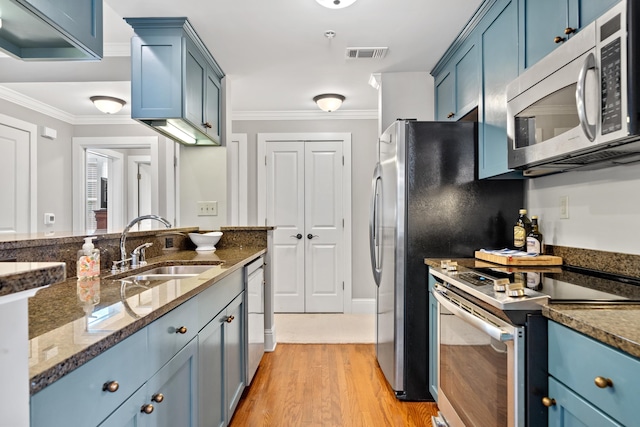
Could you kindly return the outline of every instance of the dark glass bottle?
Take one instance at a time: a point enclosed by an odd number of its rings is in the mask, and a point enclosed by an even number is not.
[[[528,233],[526,241],[527,243],[527,252],[539,254],[544,254],[543,235],[539,230],[538,217],[536,216],[532,216],[532,230]]]
[[[519,209],[519,217],[516,222],[514,226],[514,248],[517,250],[526,251],[526,239],[531,230],[531,220],[527,216],[527,209]]]

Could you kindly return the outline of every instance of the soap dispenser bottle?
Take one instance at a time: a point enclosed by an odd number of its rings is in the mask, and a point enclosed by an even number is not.
[[[85,242],[81,250],[78,251],[77,268],[77,276],[78,280],[82,280],[94,277],[98,277],[100,274],[100,251],[94,247],[92,240],[96,238],[95,236],[84,238]]]

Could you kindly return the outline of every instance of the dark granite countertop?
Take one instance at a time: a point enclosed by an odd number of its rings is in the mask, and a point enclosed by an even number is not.
[[[115,275],[105,274],[97,280],[80,282],[73,278],[41,290],[29,301],[29,357],[30,391],[34,394],[133,334],[168,312],[266,252],[264,247],[244,247],[221,248],[214,252],[200,252],[185,250],[170,252],[150,259],[147,266]],[[196,277],[191,278],[149,282],[147,288],[124,283],[119,279],[150,268],[169,264],[203,264],[212,265],[210,269]]]
[[[66,278],[66,268],[65,263],[61,262],[0,262],[0,297],[45,286],[64,281]]]
[[[550,304],[543,307],[543,316],[591,337],[601,342],[623,351],[635,357],[640,358],[640,304],[610,304],[606,305],[574,304]]]
[[[544,306],[541,313],[546,317],[561,324],[640,359],[640,304],[568,304],[552,303]],[[471,258],[451,259],[460,265],[466,267],[478,267],[482,261]],[[424,259],[425,264],[431,267],[440,267],[440,259]]]

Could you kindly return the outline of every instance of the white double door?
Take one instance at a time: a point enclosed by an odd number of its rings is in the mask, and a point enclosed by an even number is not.
[[[266,141],[266,210],[267,224],[275,226],[273,244],[274,312],[344,312],[344,253],[343,178],[343,141]]]

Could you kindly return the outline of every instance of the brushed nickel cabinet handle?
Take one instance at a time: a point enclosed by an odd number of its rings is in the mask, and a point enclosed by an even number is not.
[[[209,122],[205,122],[204,124],[203,122],[203,126],[206,128],[211,129],[212,127],[212,126]]]

